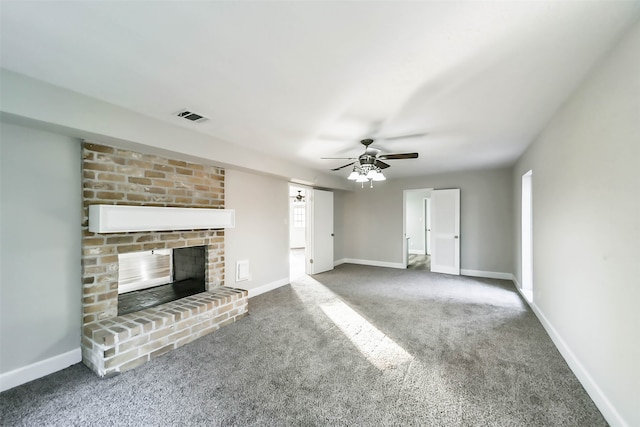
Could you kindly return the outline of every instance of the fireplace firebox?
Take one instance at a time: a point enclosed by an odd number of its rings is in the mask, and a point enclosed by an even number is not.
[[[153,307],[202,292],[206,291],[205,278],[206,250],[204,246],[154,250],[119,254],[118,259],[119,268],[118,275],[118,316]]]

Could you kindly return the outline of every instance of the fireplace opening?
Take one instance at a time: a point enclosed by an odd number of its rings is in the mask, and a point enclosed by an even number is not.
[[[206,291],[205,278],[206,253],[204,245],[193,247],[170,249],[163,249],[122,254],[118,255],[119,270],[118,281],[118,315],[123,315],[159,305],[202,292]]]

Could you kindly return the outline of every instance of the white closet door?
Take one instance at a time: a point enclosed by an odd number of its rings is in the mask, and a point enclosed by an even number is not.
[[[434,190],[431,195],[431,272],[444,273],[458,275],[460,274],[460,189],[448,189],[446,190]]]

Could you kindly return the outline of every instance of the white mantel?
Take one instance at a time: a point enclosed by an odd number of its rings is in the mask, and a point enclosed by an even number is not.
[[[97,233],[184,230],[235,228],[235,210],[231,209],[191,208],[114,205],[102,205],[89,205],[89,231]]]

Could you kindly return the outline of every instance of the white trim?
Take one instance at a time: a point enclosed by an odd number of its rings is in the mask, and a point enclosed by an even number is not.
[[[408,265],[408,246],[409,244],[407,236],[406,223],[406,218],[407,214],[406,210],[407,200],[407,192],[412,190],[408,190],[404,189],[403,192],[403,201],[402,207],[403,211],[402,216],[403,223],[402,236],[402,258],[403,256],[402,262],[403,268],[406,269]]]
[[[499,272],[485,271],[466,269],[461,269],[459,274],[466,276],[478,277],[496,279],[512,280],[514,276],[510,273]]]
[[[521,212],[520,219],[521,255],[521,287],[524,293],[532,296],[533,286],[533,186],[533,172],[530,170],[521,176]]]
[[[527,293],[523,290],[521,285],[514,274],[513,274],[511,279],[514,283],[515,286],[517,290],[530,306],[533,301],[533,294],[527,295]]]
[[[334,261],[334,267],[339,266],[337,265],[345,264],[343,263],[347,262],[345,258],[341,258],[343,259],[335,260]]]
[[[521,286],[516,277],[515,274],[512,274],[511,280],[515,283],[514,284],[519,292],[522,293],[521,290]]]
[[[424,255],[425,255],[424,250],[416,249],[409,249],[409,254]]]
[[[251,298],[270,291],[280,287],[289,284],[290,282],[289,278],[285,278],[263,285],[262,285],[252,289],[248,289],[248,297]],[[244,289],[241,286],[240,289]],[[238,286],[233,286],[236,287]]]
[[[56,372],[66,368],[74,364],[81,362],[82,358],[81,350],[78,346],[78,348],[62,354],[4,373],[0,374],[0,391],[5,391],[15,387]]]
[[[342,263],[347,263],[363,265],[392,268],[403,269],[407,268],[402,263],[398,263],[379,261],[357,259],[345,258],[339,261]]]
[[[615,408],[582,364],[543,313],[533,301],[529,301],[521,288],[516,286],[516,290],[520,293],[533,311],[574,374],[598,408],[608,423],[613,427],[628,427],[630,426]],[[515,285],[519,285],[515,275],[512,279]]]

